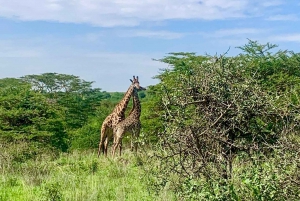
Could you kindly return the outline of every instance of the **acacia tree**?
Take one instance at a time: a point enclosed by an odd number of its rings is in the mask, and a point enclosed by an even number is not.
[[[64,107],[66,121],[68,129],[77,129],[83,126],[91,115],[95,115],[96,108],[101,100],[107,96],[107,93],[102,93],[100,88],[92,88],[92,83],[81,79],[77,76],[64,74],[52,73],[46,73],[39,75],[26,75],[21,79],[31,84],[33,90],[37,92],[41,93],[48,97],[50,102],[55,102]]]
[[[68,137],[65,131],[65,119],[63,113],[63,108],[56,103],[51,102],[44,96],[31,90],[31,85],[19,79],[0,79],[0,138],[7,141],[14,140],[34,141],[50,147],[54,147],[64,151],[68,149]]]
[[[172,182],[172,178],[179,178],[176,190],[184,197],[195,191],[203,195],[203,189],[207,189],[209,195],[216,195],[216,184],[224,199],[232,199],[236,193],[232,186],[233,176],[233,161],[239,157],[245,157],[245,161],[252,160],[253,164],[261,164],[258,160],[254,160],[255,156],[272,156],[276,149],[286,147],[286,142],[299,146],[299,142],[290,137],[299,134],[299,116],[298,111],[299,107],[300,71],[300,55],[286,51],[270,52],[276,46],[269,44],[261,45],[254,41],[249,41],[242,49],[243,53],[234,57],[223,55],[218,57],[206,56],[198,56],[192,53],[173,53],[160,61],[170,64],[171,68],[165,69],[157,77],[161,82],[157,86],[162,93],[161,102],[164,107],[163,114],[165,130],[159,135],[161,152],[156,155],[161,161],[160,170],[157,176],[161,178],[161,184]],[[203,182],[196,188],[189,181],[194,178]],[[266,190],[259,195],[271,200],[270,192]],[[300,191],[295,191],[295,182],[291,188],[295,196]],[[290,150],[291,155],[296,156],[299,150]],[[294,168],[293,160],[289,165]],[[277,185],[283,185],[283,179]],[[281,191],[280,197],[286,192]],[[293,175],[298,172],[294,169]],[[282,178],[288,178],[285,174]]]
[[[37,91],[41,93],[45,93],[64,92],[81,92],[86,91],[90,89],[93,82],[88,82],[79,78],[78,76],[65,74],[51,73],[42,73],[44,74],[36,75],[27,75],[22,77],[22,80],[31,83],[33,90]]]

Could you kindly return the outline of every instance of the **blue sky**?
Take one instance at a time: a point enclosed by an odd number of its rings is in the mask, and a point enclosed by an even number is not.
[[[160,68],[167,67],[162,63],[154,61],[151,58],[163,58],[168,52],[195,52],[199,54],[221,54],[231,48],[229,54],[234,55],[240,52],[235,47],[247,44],[247,38],[264,43],[269,42],[279,45],[279,49],[288,49],[300,53],[300,0],[270,0],[266,1],[254,0],[114,0],[0,0],[0,78],[9,77],[19,77],[25,75],[53,72],[77,75],[88,81],[95,81],[94,86],[107,91],[126,91],[130,83],[128,79],[135,75],[139,75],[141,85],[146,86],[158,83],[152,77],[158,74]]]

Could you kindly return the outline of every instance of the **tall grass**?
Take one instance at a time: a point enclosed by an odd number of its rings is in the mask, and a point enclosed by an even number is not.
[[[299,200],[299,191],[297,187],[299,179],[299,152],[294,154],[286,152],[279,152],[263,160],[260,155],[250,161],[241,155],[234,162],[232,178],[227,181],[210,179],[212,180],[185,178],[180,178],[173,171],[169,173],[158,167],[161,161],[155,160],[155,156],[146,158],[146,155],[151,155],[151,149],[141,150],[138,155],[132,154],[129,150],[125,150],[122,157],[111,158],[102,156],[98,158],[96,152],[92,150],[86,151],[74,151],[70,153],[62,153],[50,151],[46,148],[42,148],[30,143],[0,143],[0,201],[69,201],[104,201],[108,200],[117,201],[131,201],[140,200],[145,201],[198,200]]]
[[[132,153],[124,151],[124,155],[115,159],[103,157],[97,158],[97,154],[93,151],[88,151],[56,154],[52,153],[39,153],[31,155],[27,146],[13,145],[11,146],[1,146],[0,159],[0,201],[31,200],[48,200],[54,201],[63,200],[77,201],[94,200],[145,200],[173,200],[171,195],[164,193],[160,195],[154,195],[149,192],[146,183],[142,178],[144,174],[136,157]]]

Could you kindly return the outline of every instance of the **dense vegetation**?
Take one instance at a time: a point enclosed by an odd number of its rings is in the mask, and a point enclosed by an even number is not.
[[[0,155],[2,183],[1,182],[0,200],[9,200],[15,198],[22,200],[172,200],[300,200],[300,138],[299,134],[300,118],[300,54],[289,51],[276,50],[276,46],[271,44],[261,45],[254,41],[240,48],[241,54],[234,56],[224,54],[219,56],[199,55],[192,53],[172,53],[159,61],[169,64],[169,68],[162,70],[156,78],[160,80],[159,84],[149,87],[147,91],[139,94],[142,104],[142,132],[139,140],[140,150],[138,155],[134,155],[129,152],[115,160],[97,158],[95,154],[99,141],[99,129],[103,120],[112,110],[114,106],[122,97],[123,93],[110,93],[92,87],[92,82],[85,81],[76,76],[52,73],[47,73],[40,75],[27,75],[21,78],[8,78],[0,80],[0,131],[1,149]],[[108,189],[113,189],[111,193],[106,193]]]
[[[161,187],[171,184],[178,196],[191,200],[299,200],[300,168],[299,128],[300,88],[300,55],[287,51],[272,52],[276,46],[269,44],[261,45],[254,41],[250,41],[245,46],[241,47],[242,53],[234,57],[224,55],[218,56],[197,56],[191,53],[174,53],[161,60],[173,66],[173,68],[163,70],[158,77],[161,81],[156,87],[160,88],[162,111],[164,130],[160,133],[157,151],[154,157],[154,161],[160,161],[155,174],[157,179],[156,183]]]

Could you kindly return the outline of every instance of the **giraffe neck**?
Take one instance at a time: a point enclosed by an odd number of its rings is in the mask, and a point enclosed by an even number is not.
[[[115,114],[119,116],[123,116],[124,115],[125,117],[125,111],[129,102],[131,97],[134,90],[134,87],[131,85],[128,89],[123,98],[118,104],[115,108],[113,112]]]
[[[130,114],[133,113],[139,117],[141,113],[141,107],[138,95],[137,90],[134,90],[132,96],[133,94],[133,107],[130,113]]]

